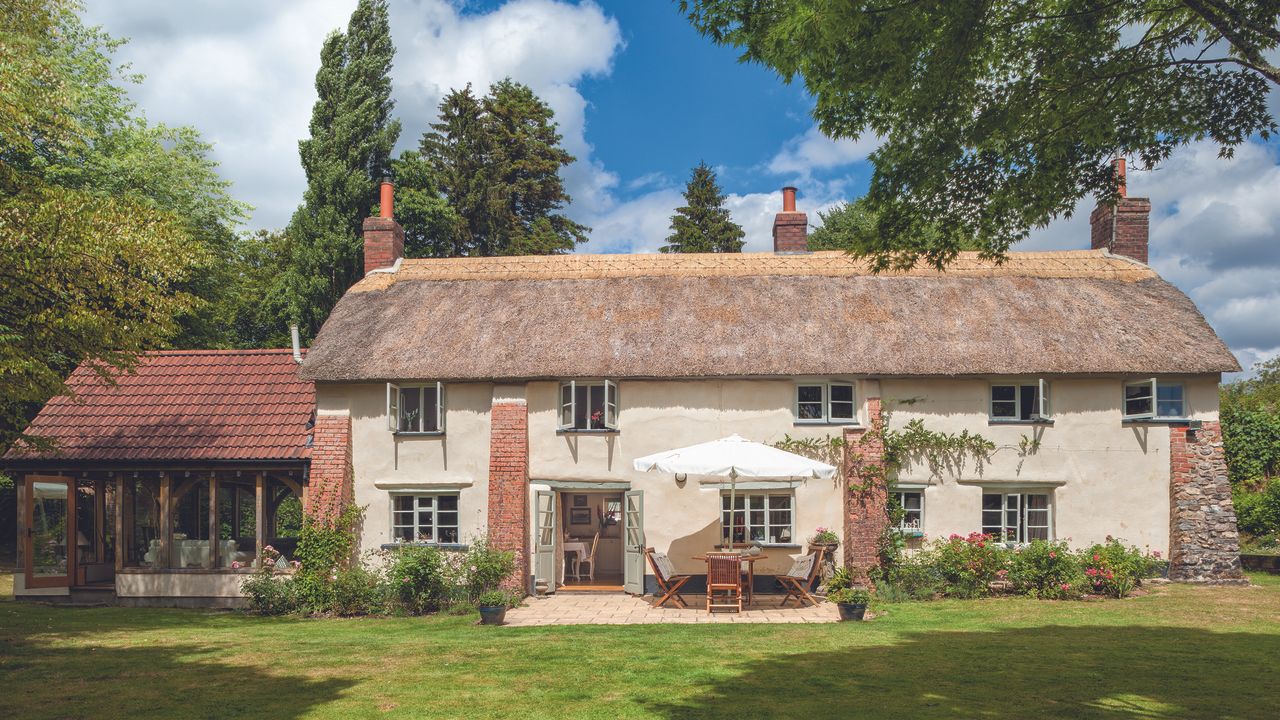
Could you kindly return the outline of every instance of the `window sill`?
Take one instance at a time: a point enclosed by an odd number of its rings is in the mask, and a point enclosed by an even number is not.
[[[451,550],[466,551],[471,547],[467,544],[463,543],[439,543],[417,542],[402,542],[400,543],[385,543],[380,545],[380,549],[385,550],[394,550],[407,547],[420,548],[434,548],[444,550]]]
[[[899,536],[910,539],[923,538],[925,534],[921,531],[917,530],[906,530],[899,528],[895,528],[895,530]]]
[[[392,435],[399,437],[431,437],[444,436],[446,432],[442,431],[393,431]]]
[[[586,429],[564,428],[560,428],[555,432],[559,435],[617,435],[620,431],[616,429]]]
[[[1028,420],[1018,419],[994,418],[989,418],[988,425],[1020,425],[1043,426],[1054,426],[1054,419],[1032,419]]]
[[[797,426],[844,426],[857,427],[862,425],[858,420],[808,420],[796,419],[792,423]]]
[[[1165,417],[1161,418],[1129,418],[1121,420],[1123,425],[1157,425],[1180,426],[1189,426],[1198,425],[1200,421],[1197,421],[1190,418],[1180,418]]]

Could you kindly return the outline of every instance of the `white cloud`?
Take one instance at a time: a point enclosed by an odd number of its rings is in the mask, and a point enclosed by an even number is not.
[[[329,31],[346,27],[355,0],[262,3],[254,0],[206,0],[178,3],[157,0],[123,3],[89,0],[87,21],[103,25],[113,35],[133,38],[119,55],[148,77],[132,94],[153,121],[196,125],[215,146],[214,155],[237,195],[258,208],[251,223],[258,227],[282,227],[300,200],[305,183],[297,155],[297,142],[307,135],[321,44]],[[564,173],[577,208],[604,208],[612,202],[607,193],[618,180],[591,158],[592,149],[585,139],[585,100],[574,85],[584,78],[607,73],[623,42],[618,24],[593,3],[571,4],[549,0],[514,0],[487,14],[466,14],[447,0],[391,0],[390,15],[397,54],[392,74],[396,114],[404,123],[400,148],[415,147],[445,92],[471,82],[479,92],[506,76],[529,85],[554,108],[566,148],[580,159]]]
[[[870,132],[865,133],[856,140],[846,139],[831,139],[815,125],[803,134],[788,140],[767,165],[768,171],[775,174],[795,177],[806,181],[811,178],[814,170],[830,169],[847,165],[866,159],[881,143],[881,139]]]

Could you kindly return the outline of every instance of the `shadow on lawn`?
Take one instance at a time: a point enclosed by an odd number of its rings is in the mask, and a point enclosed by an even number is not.
[[[93,717],[98,718],[297,718],[339,698],[354,682],[344,679],[307,677],[307,668],[285,665],[263,668],[261,659],[243,663],[219,650],[216,643],[154,644],[146,632],[139,632],[135,646],[93,643],[88,628],[97,621],[104,632],[128,631],[133,623],[119,622],[129,616],[114,609],[82,611],[59,608],[25,608],[25,633],[9,625],[0,636],[0,717],[25,718]],[[214,627],[223,624],[215,614],[155,612],[150,623],[138,623],[136,630]]]
[[[1048,627],[980,632],[908,633],[892,645],[773,656],[728,668],[735,676],[708,684],[701,693],[681,702],[650,704],[648,709],[672,719],[772,716],[790,718],[848,717],[867,718],[944,717],[1021,718],[1033,717],[1250,718],[1273,715],[1276,702],[1266,680],[1280,670],[1280,636],[1237,633],[1220,634],[1198,629],[1146,627]],[[858,632],[857,626],[839,629]]]

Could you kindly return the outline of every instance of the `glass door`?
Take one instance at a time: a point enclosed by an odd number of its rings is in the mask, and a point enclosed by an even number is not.
[[[25,479],[26,533],[24,541],[25,575],[26,586],[33,588],[70,586],[73,570],[71,566],[73,559],[70,551],[75,530],[72,496],[73,483],[69,478],[29,476]]]

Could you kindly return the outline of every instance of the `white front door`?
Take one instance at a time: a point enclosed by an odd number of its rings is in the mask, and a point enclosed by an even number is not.
[[[554,592],[556,588],[555,542],[556,536],[556,497],[554,492],[538,490],[535,496],[535,519],[536,527],[534,572],[535,578],[535,589],[538,583],[544,583],[548,592]]]
[[[643,491],[632,491],[624,492],[623,519],[624,565],[624,590],[630,594],[643,595],[645,588],[645,562],[644,558],[645,540],[643,525]]]

